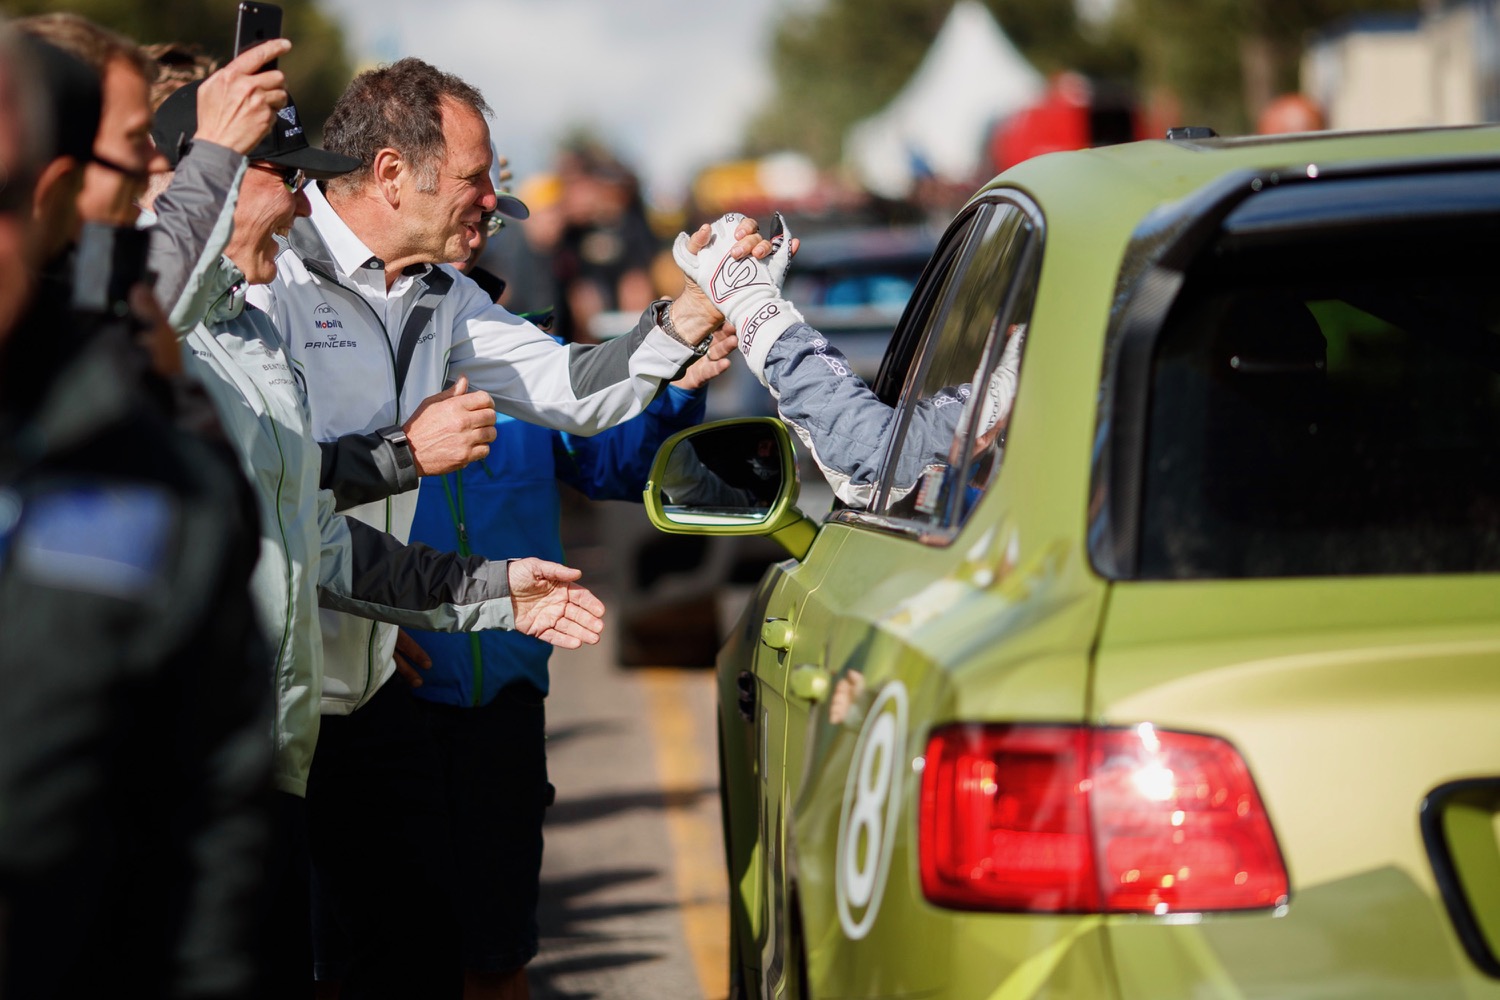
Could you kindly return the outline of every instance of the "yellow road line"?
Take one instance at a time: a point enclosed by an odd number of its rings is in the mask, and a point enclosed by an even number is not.
[[[714,730],[714,672],[673,669],[637,669],[650,709],[650,731],[661,785],[670,805],[666,812],[678,900],[687,942],[704,1000],[723,1000],[727,997],[728,959],[728,913],[727,886],[718,801]]]

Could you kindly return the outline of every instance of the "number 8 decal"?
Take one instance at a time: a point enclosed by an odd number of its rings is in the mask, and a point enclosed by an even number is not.
[[[844,790],[835,861],[836,895],[841,926],[849,939],[862,939],[868,932],[877,914],[888,874],[895,836],[895,825],[901,801],[908,701],[903,684],[892,682],[883,689],[872,706],[857,740]]]

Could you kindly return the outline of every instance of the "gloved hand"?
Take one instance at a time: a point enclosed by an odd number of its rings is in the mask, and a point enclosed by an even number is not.
[[[740,350],[754,376],[764,385],[764,363],[771,346],[789,327],[804,321],[799,311],[781,295],[781,286],[791,260],[791,236],[779,211],[775,215],[778,231],[771,237],[772,251],[764,258],[733,258],[729,252],[735,244],[735,229],[745,216],[731,212],[712,223],[709,244],[695,256],[689,249],[689,235],[680,232],[674,244],[673,255],[689,281],[695,282],[736,329]]]
[[[997,366],[987,383],[984,397],[981,402],[979,428],[981,440],[985,444],[1007,426],[1015,398],[1021,354],[1026,334],[1025,324],[1016,324],[1010,329],[1007,343]]]

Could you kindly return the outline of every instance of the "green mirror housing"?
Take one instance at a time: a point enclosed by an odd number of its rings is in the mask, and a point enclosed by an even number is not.
[[[661,531],[681,534],[771,536],[795,558],[803,558],[817,531],[816,524],[795,507],[799,484],[793,448],[785,424],[773,417],[746,417],[709,422],[677,433],[663,443],[656,456],[643,497],[649,521]]]

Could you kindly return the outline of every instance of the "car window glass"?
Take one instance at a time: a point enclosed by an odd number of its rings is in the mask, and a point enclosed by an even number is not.
[[[1209,253],[1189,273],[1182,296],[1169,314],[1153,359],[1141,519],[1140,573],[1150,578],[1232,578],[1379,573],[1500,571],[1500,288],[1492,274],[1500,243],[1492,222],[1457,218],[1423,225],[1420,240],[1400,226],[1302,234]]]
[[[1001,202],[975,224],[963,253],[955,257],[946,280],[942,308],[937,310],[899,403],[895,441],[883,467],[874,512],[948,528],[958,523],[972,505],[975,488],[981,491],[991,479],[998,455],[997,431],[1005,426],[1012,392],[1001,407],[996,405],[1005,394],[992,391],[991,379],[1010,341],[1017,305],[1029,308],[1030,288],[1036,278],[1026,251],[1036,227],[1022,207]],[[979,486],[969,486],[976,468],[970,457],[981,460]],[[1021,340],[1016,341],[1009,360],[1018,368]],[[979,428],[977,417],[982,409],[990,415],[985,428]],[[986,388],[973,400],[976,384]]]

